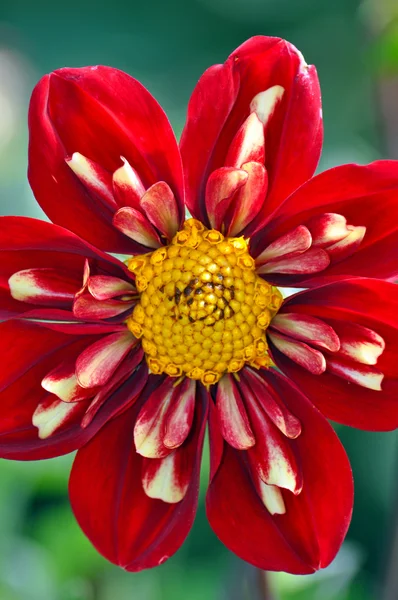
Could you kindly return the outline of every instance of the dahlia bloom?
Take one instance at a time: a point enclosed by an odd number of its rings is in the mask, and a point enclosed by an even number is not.
[[[77,450],[69,486],[72,508],[83,531],[105,558],[133,572],[163,563],[179,548],[191,528],[197,504],[201,455],[205,430],[209,423],[211,469],[207,500],[207,518],[219,539],[241,558],[263,569],[310,573],[329,564],[342,544],[351,517],[353,497],[352,473],[345,452],[327,419],[363,429],[390,430],[398,426],[398,293],[392,281],[398,274],[398,165],[392,161],[379,161],[367,166],[345,165],[313,177],[321,151],[322,133],[321,99],[316,71],[291,44],[276,38],[254,37],[235,50],[224,64],[210,67],[199,80],[191,98],[180,147],[160,106],[140,83],[116,69],[102,66],[60,69],[43,78],[33,92],[29,114],[29,180],[38,202],[53,223],[19,217],[2,217],[0,237],[1,399],[0,456],[22,460],[49,458]],[[294,287],[304,290],[284,299],[281,290]]]

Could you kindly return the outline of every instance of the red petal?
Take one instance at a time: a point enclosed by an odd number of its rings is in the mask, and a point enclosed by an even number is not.
[[[196,382],[186,377],[184,382],[177,387],[174,396],[172,403],[166,417],[165,430],[163,441],[164,445],[169,448],[176,448],[182,444],[186,439],[191,429],[194,413],[196,393]]]
[[[213,172],[208,179],[206,186],[206,204],[209,221],[210,226],[218,230],[222,229],[232,198],[237,190],[241,188],[248,179],[248,173],[242,169],[237,169],[229,167],[222,167]]]
[[[242,453],[225,444],[223,456],[219,467],[212,479],[207,497],[207,513],[211,526],[223,543],[244,560],[264,570],[280,570],[298,574],[310,573],[317,569],[325,567],[333,560],[345,536],[351,516],[353,497],[353,487],[351,470],[344,450],[329,424],[298,390],[274,370],[266,372],[262,371],[261,375],[285,401],[289,410],[295,413],[303,425],[303,432],[294,442],[300,457],[303,472],[304,484],[302,492],[296,496],[282,489],[286,513],[272,515],[265,507],[254,486]]]
[[[329,350],[332,352],[338,351],[340,347],[340,340],[333,328],[321,320],[309,315],[304,315],[296,313],[290,313],[284,312],[276,315],[272,320],[271,327],[279,332],[288,336]]]
[[[312,239],[311,235],[307,227],[301,225],[277,239],[264,249],[256,259],[256,264],[261,265],[271,260],[278,259],[284,256],[299,253],[303,253],[311,247]]]
[[[114,300],[112,299],[99,301],[89,294],[82,294],[76,298],[73,304],[73,313],[77,319],[85,321],[108,319],[125,313],[127,310],[132,309],[136,300],[132,299],[130,302],[122,300]]]
[[[328,322],[343,340],[347,327],[359,325],[358,342],[364,339],[361,328],[365,327],[377,333],[384,340],[385,349],[377,361],[377,371],[384,374],[381,392],[357,386],[327,371],[321,375],[314,376],[292,362],[277,351],[273,349],[273,357],[279,367],[291,377],[315,405],[330,419],[351,426],[371,430],[390,430],[398,427],[398,327],[397,323],[398,305],[398,286],[381,280],[363,279],[355,279],[330,284],[298,294],[286,300],[282,312],[295,312],[320,318]],[[360,363],[351,362],[352,367],[361,367]]]
[[[128,380],[128,393],[125,398],[120,407],[114,411],[116,415],[120,410],[123,410],[140,395],[148,380],[148,370],[146,366],[142,361],[143,355],[142,349],[140,348],[133,352],[124,360],[106,385],[102,386],[100,390],[90,403],[81,421],[81,427],[86,428],[90,425],[104,404],[111,397],[115,390],[119,388]]]
[[[302,429],[300,422],[287,408],[282,398],[278,396],[270,385],[262,378],[260,374],[249,368],[243,370],[241,376],[247,384],[249,388],[253,393],[258,403],[262,409],[281,432],[287,437],[293,439],[297,438],[300,434]]]
[[[56,396],[65,403],[76,402],[94,396],[96,392],[96,388],[84,388],[79,385],[75,372],[75,360],[67,362],[63,362],[45,376],[41,383],[43,389]]]
[[[178,206],[173,193],[169,186],[165,182],[161,181],[156,183],[149,188],[140,200],[140,205],[144,213],[152,224],[171,241],[171,240],[179,228],[180,222]]]
[[[106,428],[78,453],[73,466],[70,483],[70,496],[73,509],[80,526],[95,546],[106,558],[130,571],[137,571],[163,563],[179,548],[191,528],[196,510],[201,449],[207,412],[207,403],[204,399],[197,403],[195,421],[195,434],[191,439],[192,448],[196,450],[196,460],[190,484],[182,501],[177,504],[173,504],[150,498],[144,492],[140,475],[144,460],[135,450],[133,441],[134,421],[138,410],[134,407],[109,423]]]
[[[137,172],[128,162],[123,156],[121,158],[124,164],[113,173],[113,190],[116,201],[119,207],[130,206],[138,210],[140,205],[140,200],[145,193],[145,189],[141,180]]]
[[[117,209],[117,205],[113,195],[112,182],[112,175],[98,164],[82,155],[78,152],[74,152],[71,157],[65,159],[68,165],[83,184],[90,192],[97,196],[106,204],[109,209],[113,210]]]
[[[115,227],[136,242],[144,246],[151,248],[158,248],[161,244],[160,239],[156,231],[148,220],[136,209],[129,207],[123,207],[117,211],[113,219],[113,223]]]
[[[310,248],[309,250],[297,256],[289,257],[284,257],[270,261],[257,268],[257,272],[260,274],[271,274],[304,275],[322,272],[329,266],[330,262],[329,256],[325,250],[316,248]]]
[[[326,212],[342,215],[353,227],[366,227],[366,234],[355,252],[336,263],[337,254],[326,271],[318,275],[309,273],[299,277],[271,276],[272,283],[294,287],[315,286],[332,279],[353,276],[398,279],[398,263],[396,259],[396,249],[398,245],[398,204],[396,200],[398,191],[398,170],[396,161],[378,161],[366,166],[348,165],[334,168],[318,175],[304,185],[287,199],[274,214],[269,225],[251,239],[251,247],[254,255],[259,254],[265,246],[299,225],[309,223],[309,228],[314,219],[324,217]],[[355,234],[361,236],[364,230],[358,229]]]
[[[245,401],[245,404],[255,436],[255,445],[248,449],[247,454],[250,463],[256,472],[259,478],[267,484],[287,489],[296,494],[301,493],[303,482],[300,462],[296,457],[292,444],[271,421],[266,412],[262,408],[261,397],[257,399],[245,380],[240,380],[239,388]]]
[[[225,161],[225,165],[237,168],[241,168],[244,163],[253,162],[264,163],[265,156],[264,147],[264,127],[262,123],[255,112],[252,112],[240,128],[232,142]]]
[[[146,188],[158,181],[167,181],[178,200],[181,212],[183,197],[181,163],[178,148],[169,122],[158,104],[143,86],[123,72],[107,67],[99,66],[75,69],[66,68],[58,70],[42,79],[33,92],[29,115],[30,138],[29,155],[29,179],[36,198],[51,220],[72,230],[101,248],[112,252],[133,253],[136,247],[133,242],[122,235],[112,227],[113,211],[87,190],[65,162],[66,158],[77,151],[110,173],[120,168],[121,155],[135,168]]]
[[[69,277],[57,269],[51,268],[35,268],[33,269],[24,269],[13,274],[8,281],[11,296],[16,300],[37,305],[48,305],[56,307],[64,307],[69,308],[73,300],[75,294],[79,289],[82,282],[75,278]]]
[[[277,38],[257,36],[249,40],[235,50],[223,65],[216,65],[207,70],[199,81],[189,102],[187,123],[182,135],[181,146],[187,185],[187,206],[194,216],[207,223],[206,208],[203,201],[206,182],[211,172],[225,165],[229,148],[241,126],[253,110],[262,118],[261,101],[254,100],[258,94],[278,85],[285,90],[282,99],[274,111],[270,104],[271,117],[263,115],[266,126],[265,131],[266,167],[270,177],[270,196],[267,202],[267,214],[314,173],[320,154],[322,137],[322,125],[320,109],[320,93],[315,68],[306,66],[300,53],[290,44]]]
[[[250,223],[255,220],[261,208],[267,193],[268,179],[267,172],[263,165],[256,162],[249,162],[242,165],[242,170],[248,172],[248,178],[246,182],[234,199],[232,205],[233,210],[230,226],[228,230],[228,235],[233,236],[238,236],[245,228]]]
[[[93,275],[88,280],[88,289],[93,297],[98,300],[106,300],[120,296],[138,295],[132,282],[129,282],[119,278],[110,276],[100,275]]]
[[[76,362],[76,375],[81,386],[88,388],[103,385],[108,381],[118,366],[135,344],[136,340],[129,331],[122,331],[104,337],[85,349],[83,353],[79,356]]]
[[[157,458],[161,458],[170,454],[172,448],[164,446],[164,441],[166,421],[166,416],[171,405],[175,390],[172,379],[168,377],[151,394],[142,408],[138,416],[134,429],[134,440],[136,451],[143,456],[153,459]]]
[[[326,360],[321,352],[312,348],[306,344],[276,333],[275,331],[269,331],[268,335],[274,346],[282,353],[314,375],[321,375],[326,369]]]
[[[255,438],[238,388],[232,376],[227,374],[220,380],[217,388],[216,405],[220,429],[225,440],[233,447],[240,450],[244,450],[251,447],[255,444]]]

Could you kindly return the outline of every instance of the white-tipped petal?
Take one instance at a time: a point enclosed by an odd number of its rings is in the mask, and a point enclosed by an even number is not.
[[[325,358],[321,352],[312,348],[306,344],[286,337],[273,331],[269,332],[269,336],[276,348],[289,358],[315,375],[321,375],[326,369],[326,363]]]
[[[298,253],[301,254],[310,248],[312,240],[311,235],[307,227],[302,225],[278,238],[263,250],[260,255],[256,259],[256,264],[261,265],[269,261],[277,259],[284,256]]]
[[[102,198],[110,205],[115,207],[116,203],[114,199],[112,188],[112,178],[110,173],[104,169],[98,164],[82,155],[80,152],[74,152],[71,157],[66,159],[67,164],[84,185],[91,191],[97,194]]]
[[[335,262],[342,259],[347,257],[356,251],[362,242],[365,236],[366,232],[366,227],[362,226],[348,226],[349,230],[350,230],[347,236],[343,239],[327,247],[326,249],[331,259]]]
[[[232,376],[226,374],[219,382],[217,390],[216,407],[222,434],[225,440],[233,447],[239,450],[244,450],[255,445],[255,439],[241,396]]]
[[[284,257],[266,263],[257,268],[257,273],[262,274],[273,273],[297,275],[317,273],[326,269],[330,263],[330,259],[328,254],[325,250],[318,248],[311,248],[298,256]]]
[[[165,430],[163,441],[164,445],[169,448],[175,448],[180,446],[188,436],[192,425],[195,405],[196,385],[196,381],[185,377],[184,382],[175,390],[173,402],[166,417]]]
[[[359,363],[370,365],[376,365],[379,358],[385,349],[385,341],[381,336],[371,329],[355,324],[348,324],[344,323],[344,327],[341,336],[341,347],[339,355],[347,357]]]
[[[116,369],[137,341],[129,331],[122,331],[105,336],[85,349],[78,357],[76,363],[76,373],[79,383],[82,387],[87,388],[103,385],[108,381]]]
[[[258,490],[263,503],[271,515],[279,514],[280,515],[286,513],[286,509],[282,494],[280,489],[276,486],[267,484],[260,479],[259,478],[258,486]]]
[[[123,162],[123,166],[116,170],[113,174],[113,188],[116,199],[119,206],[130,206],[138,208],[139,204],[139,201],[145,192],[145,189],[139,176],[135,169],[131,166],[125,158],[121,157]]]
[[[68,364],[61,364],[45,376],[41,383],[42,387],[47,391],[55,395],[64,402],[76,402],[87,398],[95,394],[95,390],[84,388],[79,385],[75,372],[75,367],[73,362]]]
[[[292,338],[318,346],[327,349],[332,352],[337,352],[340,347],[340,340],[333,328],[320,319],[309,315],[294,312],[292,313],[278,313],[272,321],[272,328]]]
[[[252,112],[243,124],[235,136],[230,146],[225,162],[225,166],[240,168],[245,163],[254,161],[264,164],[265,154],[264,146],[265,142],[263,125],[256,113]]]
[[[152,225],[144,215],[138,210],[128,206],[126,206],[119,209],[115,214],[113,218],[113,225],[123,233],[136,242],[150,248],[157,248],[161,246],[160,238]]]
[[[80,411],[80,403],[76,402],[74,403],[66,402],[56,399],[51,399],[40,403],[33,414],[32,421],[33,425],[38,428],[38,435],[40,439],[46,439],[56,432],[60,427],[73,420],[76,413]]]
[[[8,282],[11,295],[15,300],[40,305],[46,305],[50,304],[58,306],[69,305],[73,300],[75,294],[79,288],[79,282],[67,278],[64,274],[53,268],[33,268],[19,271],[15,273],[10,277]]]
[[[184,498],[190,482],[190,477],[181,472],[181,467],[178,463],[177,456],[177,450],[165,457],[160,459],[147,459],[144,464],[142,481],[145,492],[148,497],[161,500],[164,502],[172,504],[180,502]]]
[[[172,398],[175,391],[167,378],[164,383],[155,390],[147,400],[141,409],[134,427],[134,439],[136,451],[143,456],[152,459],[161,458],[169,454],[172,449],[165,446],[164,442],[165,418]]]
[[[281,100],[285,91],[283,87],[278,85],[276,85],[262,92],[258,93],[253,99],[250,105],[250,110],[256,113],[259,119],[265,127],[274,113],[276,107]]]
[[[363,365],[354,362],[350,363],[341,361],[335,358],[327,358],[327,371],[343,379],[374,391],[381,391],[382,389],[381,385],[384,378],[384,374],[371,366]]]

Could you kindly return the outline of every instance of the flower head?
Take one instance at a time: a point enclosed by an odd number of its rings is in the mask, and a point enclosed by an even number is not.
[[[29,179],[36,198],[53,223],[17,217],[3,217],[0,238],[0,306],[3,367],[0,378],[2,408],[0,456],[24,460],[53,457],[78,449],[70,480],[71,505],[84,532],[107,559],[132,571],[161,564],[179,548],[191,528],[196,508],[202,446],[207,423],[209,427],[211,469],[206,511],[214,532],[236,554],[260,568],[308,574],[331,563],[344,538],[352,512],[352,477],[348,459],[326,417],[358,428],[386,430],[398,427],[397,380],[398,309],[396,248],[398,239],[398,169],[394,161],[381,161],[367,166],[347,165],[313,176],[321,152],[322,126],[320,94],[316,72],[292,45],[278,38],[253,37],[236,50],[223,65],[212,66],[199,80],[191,99],[179,150],[167,118],[149,92],[128,75],[107,67],[61,69],[43,78],[33,92],[30,108]],[[304,290],[288,297],[282,290],[294,287]],[[112,254],[126,254],[124,263]]]

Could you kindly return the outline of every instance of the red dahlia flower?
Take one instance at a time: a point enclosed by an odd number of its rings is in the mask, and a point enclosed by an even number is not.
[[[203,436],[209,419],[211,471],[207,502],[207,515],[214,532],[235,554],[263,569],[308,573],[330,564],[343,541],[352,513],[352,475],[346,455],[327,418],[362,429],[390,430],[398,426],[398,362],[398,288],[390,281],[398,275],[398,166],[392,161],[336,167],[311,179],[319,159],[322,136],[321,100],[316,72],[292,45],[277,38],[256,37],[243,44],[224,63],[206,70],[193,93],[179,150],[166,116],[147,90],[126,74],[108,67],[61,69],[43,78],[34,90],[30,107],[29,179],[36,198],[54,224],[18,217],[4,217],[1,228],[0,297],[2,346],[0,456],[23,460],[47,458],[78,450],[70,480],[71,503],[78,522],[98,550],[111,561],[133,572],[162,563],[180,547],[192,524],[196,508]],[[287,286],[306,289],[284,300],[280,290]],[[127,254],[125,264],[106,252]],[[184,201],[193,217],[185,220]]]

